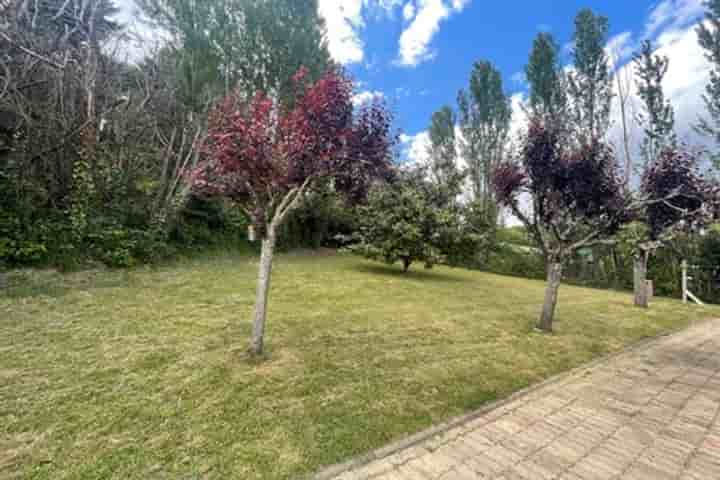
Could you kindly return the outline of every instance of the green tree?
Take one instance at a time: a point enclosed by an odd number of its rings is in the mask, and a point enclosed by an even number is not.
[[[398,178],[393,182],[375,186],[368,197],[368,203],[357,208],[358,228],[356,235],[357,244],[350,249],[369,258],[391,264],[401,262],[405,273],[413,263],[422,262],[427,269],[438,263],[466,258],[475,254],[483,238],[482,233],[475,230],[471,224],[465,221],[460,207],[455,200],[458,190],[427,181],[427,173],[424,167],[407,172],[401,172]]]
[[[568,90],[576,127],[579,133],[596,137],[602,137],[608,129],[610,121],[610,110],[612,98],[612,77],[607,54],[605,49],[608,39],[609,23],[607,17],[596,15],[591,9],[583,9],[578,14],[575,20],[574,47],[572,53],[574,61],[573,70],[568,76]]]
[[[458,96],[459,112],[459,122],[463,138],[462,151],[468,165],[468,171],[474,198],[486,213],[488,219],[496,222],[497,208],[491,183],[492,173],[502,160],[508,138],[512,111],[510,99],[504,91],[500,72],[488,61],[475,62],[468,91],[461,90]]]
[[[455,127],[456,121],[455,115],[451,107],[445,106],[432,115],[431,124],[429,131],[430,143],[429,149],[431,170],[435,181],[439,183],[447,183],[457,181],[458,174]]]
[[[655,54],[652,45],[649,41],[643,41],[640,52],[634,56],[635,70],[638,88],[638,95],[642,101],[643,112],[638,115],[638,122],[644,127],[644,137],[642,145],[642,153],[646,167],[655,160],[660,152],[667,146],[676,143],[674,128],[675,121],[673,107],[665,97],[662,85],[663,80],[668,70],[669,58]]]
[[[211,101],[237,87],[249,96],[258,91],[271,93],[288,102],[295,98],[291,76],[302,66],[306,68],[311,79],[315,80],[325,71],[331,62],[325,39],[325,23],[318,13],[317,0],[298,2],[294,0],[275,0],[270,2],[263,0],[139,0],[140,5],[150,22],[168,32],[173,40],[167,44],[176,63],[176,71],[180,81],[179,95],[191,112],[204,112]]]
[[[705,56],[711,66],[709,81],[705,88],[705,93],[703,97],[706,106],[708,117],[701,118],[696,130],[714,141],[716,144],[720,145],[720,0],[708,0],[704,3],[706,8],[705,21],[698,24],[697,31],[699,43],[705,52]],[[714,163],[718,166],[718,159],[716,155]]]
[[[529,105],[533,116],[546,118],[559,123],[567,108],[567,96],[563,71],[559,58],[559,48],[552,35],[546,32],[540,32],[534,41],[528,64],[525,69],[527,79],[530,87],[529,98]]]

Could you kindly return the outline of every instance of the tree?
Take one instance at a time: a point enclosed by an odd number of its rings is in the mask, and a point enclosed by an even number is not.
[[[594,14],[591,9],[583,9],[578,14],[575,21],[574,44],[572,55],[574,62],[573,69],[568,76],[568,91],[576,129],[587,137],[601,138],[608,129],[612,96],[612,78],[607,54],[605,50],[608,38],[609,23],[606,17]]]
[[[705,88],[704,101],[709,117],[701,118],[699,123],[696,127],[697,131],[712,139],[716,144],[720,145],[720,0],[706,0],[704,4],[706,8],[705,21],[698,24],[697,31],[699,43],[705,52],[705,56],[711,66],[709,81]]]
[[[455,115],[451,107],[445,106],[433,114],[431,120],[431,125],[429,131],[430,143],[429,150],[431,171],[435,181],[438,183],[446,183],[455,181],[458,175],[456,141],[455,129],[456,121]]]
[[[507,162],[497,168],[494,177],[494,187],[499,203],[509,208],[522,223],[545,257],[547,272],[547,284],[544,304],[538,325],[541,330],[551,333],[564,262],[578,250],[607,242],[628,219],[628,207],[614,153],[608,145],[596,139],[580,140],[579,145],[568,146],[563,140],[562,126],[533,118],[524,137],[519,163]],[[520,207],[520,197],[523,193],[531,199],[531,212],[527,213]]]
[[[638,94],[643,104],[643,112],[638,115],[638,123],[644,127],[644,136],[642,146],[642,153],[646,169],[664,148],[676,143],[674,112],[672,105],[665,97],[662,84],[669,66],[669,58],[655,54],[652,45],[649,41],[643,41],[641,51],[634,56],[635,70],[638,88]]]
[[[471,76],[468,92],[461,90],[458,96],[460,129],[462,133],[462,152],[468,164],[468,172],[472,188],[473,195],[492,222],[496,222],[497,215],[492,186],[492,172],[502,159],[507,141],[512,113],[509,97],[504,92],[500,73],[488,60],[475,63]]]
[[[636,216],[642,220],[642,228],[636,230],[633,238],[635,263],[634,270],[635,305],[648,308],[648,293],[646,289],[646,280],[648,259],[653,252],[675,238],[678,234],[698,232],[708,224],[714,217],[717,204],[717,188],[715,184],[705,179],[700,172],[700,159],[697,153],[672,143],[663,146],[661,151],[644,172],[641,180],[640,197],[643,201]]]
[[[204,112],[214,99],[238,87],[250,97],[258,90],[279,96],[282,101],[293,101],[292,75],[302,66],[307,69],[310,79],[317,80],[330,65],[331,61],[325,38],[325,23],[318,13],[317,0],[298,2],[294,0],[156,0],[139,0],[140,5],[150,23],[170,33],[173,40],[168,45],[175,60],[182,87],[178,93],[192,112]]]
[[[534,41],[528,64],[525,69],[526,77],[530,87],[529,98],[530,111],[533,116],[546,118],[559,124],[566,113],[567,107],[567,97],[564,74],[559,58],[559,48],[552,35],[546,32],[540,32]]]
[[[421,167],[408,171],[400,172],[394,181],[375,187],[370,193],[367,204],[358,207],[358,219],[359,227],[356,236],[357,243],[351,249],[369,258],[391,264],[401,262],[405,273],[415,262],[423,262],[426,268],[432,268],[436,263],[446,262],[450,258],[459,258],[463,255],[473,255],[483,237],[464,217],[462,209],[455,199],[458,192],[457,187],[432,182],[427,179],[426,169]]]
[[[234,93],[223,100],[210,112],[208,137],[204,145],[205,157],[192,177],[197,191],[224,196],[233,200],[248,214],[262,243],[262,250],[250,352],[254,355],[262,354],[271,270],[278,229],[289,213],[302,202],[307,192],[324,179],[332,179],[334,188],[353,199],[362,198],[373,181],[390,174],[390,151],[395,141],[390,134],[391,120],[388,111],[380,103],[369,105],[354,116],[352,100],[353,83],[341,72],[331,69],[318,82],[307,84],[304,69],[295,75],[297,93],[292,107],[285,106],[262,92],[246,102],[242,93]]]
[[[658,179],[656,162],[664,163],[673,158],[676,145],[674,130],[674,113],[671,103],[665,99],[662,84],[669,65],[669,58],[656,55],[649,41],[644,41],[639,52],[634,56],[635,72],[637,78],[638,94],[643,104],[643,112],[638,115],[638,123],[644,127],[644,135],[641,151],[644,161],[645,174],[642,180],[641,191],[646,198],[654,198],[654,194],[661,193],[662,199],[668,192],[653,184]],[[671,230],[663,226],[659,231],[656,226],[650,229],[638,227],[629,230],[634,241],[634,274],[633,278],[635,305],[643,307],[648,307],[648,297],[646,276],[649,257],[662,243],[661,238]],[[690,174],[693,167],[689,155],[680,155],[681,162],[676,165],[662,165],[662,171],[675,181],[690,180],[686,175]],[[684,216],[678,210],[673,223],[681,222]],[[683,167],[690,170],[682,171]]]

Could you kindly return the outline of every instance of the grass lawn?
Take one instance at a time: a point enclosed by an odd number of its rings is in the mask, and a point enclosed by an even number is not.
[[[543,283],[447,268],[401,274],[399,270],[348,256],[279,256],[274,272],[268,323],[268,361],[253,364],[241,355],[249,339],[257,257],[225,255],[190,261],[158,269],[77,273],[64,276],[46,271],[13,276],[10,288],[0,295],[0,478],[77,479],[217,478],[256,479],[289,478],[343,460],[462,413],[647,336],[685,326],[692,321],[720,314],[716,307],[685,306],[676,301],[657,300],[649,312],[633,308],[630,294],[561,286],[556,335],[544,336],[532,330],[543,297]]]

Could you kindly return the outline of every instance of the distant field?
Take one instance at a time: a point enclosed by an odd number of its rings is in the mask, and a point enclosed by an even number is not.
[[[193,261],[155,270],[88,272],[67,275],[39,272],[12,275],[10,288],[0,295],[0,478],[74,479],[225,478],[268,479],[293,477],[372,449],[622,347],[638,339],[685,326],[692,321],[720,314],[720,308],[687,306],[672,300],[658,299],[649,312],[633,308],[631,294],[562,286],[554,336],[542,336],[532,329],[541,304],[544,284],[534,281],[445,268],[401,274],[399,270],[348,256],[280,256],[274,271],[267,338],[269,360],[252,364],[242,355],[249,336],[257,257],[227,255]]]

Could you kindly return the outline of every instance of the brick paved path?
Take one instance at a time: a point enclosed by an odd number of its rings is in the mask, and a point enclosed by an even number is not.
[[[569,480],[630,479],[662,480],[667,479],[720,480],[720,321],[699,324],[685,331],[656,341],[542,387],[455,428],[355,470],[342,473],[336,480],[374,479],[381,480],[468,480],[481,479],[526,480],[565,479]]]

